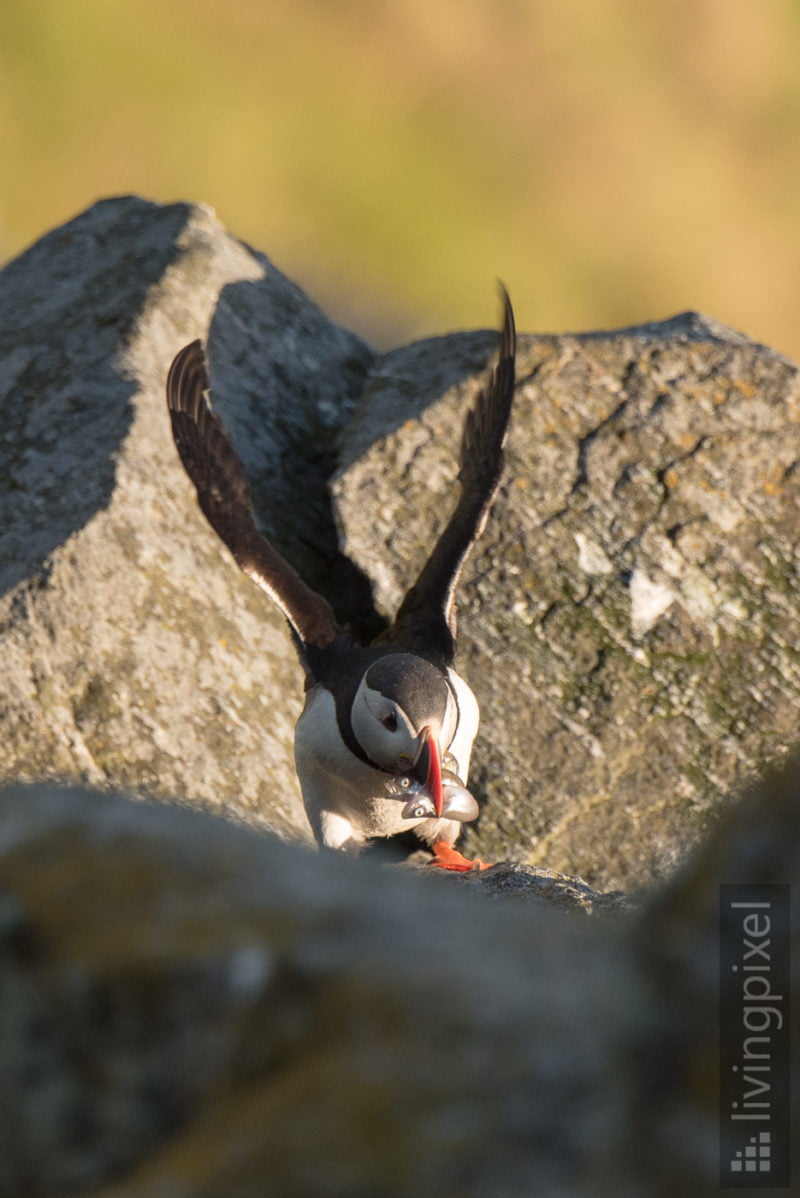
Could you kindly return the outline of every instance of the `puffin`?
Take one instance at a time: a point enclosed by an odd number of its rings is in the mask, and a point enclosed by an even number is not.
[[[195,489],[201,510],[242,571],[276,603],[286,618],[305,676],[305,703],[295,729],[295,763],[307,817],[319,847],[357,855],[384,838],[412,842],[432,852],[431,865],[454,871],[489,868],[485,862],[468,860],[454,846],[464,825],[479,815],[478,803],[467,788],[471,752],[479,724],[478,702],[466,681],[456,672],[456,591],[465,562],[485,526],[499,488],[515,383],[516,332],[512,304],[501,284],[502,324],[497,362],[465,419],[461,442],[457,502],[426,563],[402,601],[392,624],[368,644],[338,623],[328,599],[309,587],[256,526],[245,473],[229,436],[209,400],[210,383],[203,342],[196,340],[179,351],[168,372],[166,392],[173,437],[180,459]]]

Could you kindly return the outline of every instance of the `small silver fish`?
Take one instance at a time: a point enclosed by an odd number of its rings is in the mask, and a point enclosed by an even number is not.
[[[426,794],[422,793],[412,797],[404,806],[401,813],[401,818],[406,819],[437,818],[434,804],[430,797]]]
[[[400,816],[404,819],[441,818],[452,819],[461,822],[469,822],[475,819],[479,813],[478,803],[456,775],[448,770],[442,770],[443,807],[441,816],[437,816],[435,806],[432,798],[421,781],[409,775],[396,776],[386,782],[386,790],[391,797],[407,798]]]

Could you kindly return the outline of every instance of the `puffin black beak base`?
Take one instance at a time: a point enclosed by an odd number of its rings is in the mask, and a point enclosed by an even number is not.
[[[425,727],[422,732],[422,746],[414,768],[414,775],[422,782],[434,805],[437,817],[441,817],[443,808],[442,766],[440,746],[436,735],[431,727]]]

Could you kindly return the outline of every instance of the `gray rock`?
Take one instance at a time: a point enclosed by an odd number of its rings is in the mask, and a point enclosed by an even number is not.
[[[470,882],[309,852],[201,813],[80,792],[17,787],[0,794],[0,1193],[46,1198],[90,1190],[94,1198],[254,1198],[264,1194],[437,1196],[591,1198],[718,1194],[717,1028],[718,882],[783,881],[800,893],[800,808],[796,764],[723,820],[706,845],[639,915],[597,919],[541,901],[480,897],[464,890]],[[791,955],[794,994],[800,990],[800,921],[793,912]]]
[[[283,620],[274,606],[242,577],[203,519],[172,444],[164,400],[164,375],[177,348],[208,331],[222,409],[251,472],[255,500],[278,544],[296,550],[301,541],[313,566],[336,578],[339,565],[324,479],[332,465],[331,435],[346,416],[372,354],[361,341],[335,327],[265,259],[226,234],[208,210],[183,204],[166,207],[131,198],[102,202],[32,247],[0,274],[0,397],[3,413],[0,470],[0,615],[3,686],[0,692],[0,778],[54,777],[185,799],[303,837],[308,834],[293,766],[292,729],[301,705],[302,680]],[[286,492],[303,475],[303,503]]]
[[[497,863],[489,868],[454,874],[436,870],[436,874],[483,896],[512,898],[567,910],[583,911],[588,914],[612,914],[631,913],[639,907],[639,899],[623,891],[600,893],[592,889],[581,879],[544,868],[527,866],[519,862],[507,861]]]
[[[800,525],[800,398],[797,368],[781,356],[701,316],[687,314],[662,323],[605,334],[520,338],[518,384],[504,483],[480,548],[468,564],[460,592],[459,667],[478,695],[483,717],[470,780],[484,808],[476,831],[468,828],[464,851],[489,860],[512,857],[581,875],[593,886],[631,888],[670,871],[727,795],[758,766],[796,743],[800,679],[800,586],[797,529]],[[456,335],[395,351],[375,367],[343,442],[343,464],[333,486],[345,552],[376,578],[378,606],[391,611],[422,563],[450,511],[462,417],[475,395],[493,337],[477,333]]]

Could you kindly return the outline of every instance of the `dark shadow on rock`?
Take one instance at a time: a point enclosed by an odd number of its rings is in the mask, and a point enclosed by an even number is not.
[[[340,452],[338,471],[344,471],[370,449],[377,439],[388,436],[409,420],[415,420],[450,389],[472,380],[489,366],[498,343],[498,334],[490,329],[445,335],[410,344],[389,352],[375,363],[346,431],[346,442]]]
[[[363,341],[331,324],[303,293],[261,254],[255,254],[266,272],[261,280],[233,282],[223,288],[209,331],[209,354],[214,405],[230,434],[244,466],[258,523],[277,549],[296,568],[306,582],[329,599],[340,622],[371,638],[385,625],[374,608],[370,580],[340,552],[326,481],[336,463],[336,437],[362,388],[374,353]]]
[[[121,344],[144,306],[148,292],[178,255],[177,241],[192,209],[186,203],[163,207],[136,197],[99,202],[68,224],[48,234],[4,268],[0,282],[0,593],[32,575],[40,574],[48,556],[108,504],[114,487],[116,452],[130,428],[135,384],[122,376],[114,364]]]
[[[440,352],[442,337],[379,357],[364,341],[334,325],[262,255],[255,254],[266,270],[263,280],[229,283],[222,291],[209,333],[209,354],[215,405],[231,435],[246,470],[257,520],[265,533],[309,585],[329,599],[339,621],[363,639],[372,639],[386,627],[386,618],[376,610],[370,576],[342,552],[329,483],[341,466],[342,430],[348,431],[347,459],[352,459],[352,432],[368,414],[371,431],[387,374],[408,372],[407,401],[378,414],[378,426],[384,433],[415,417],[449,388],[473,375],[490,356],[495,334],[477,333],[457,359]],[[452,340],[462,347],[464,336]]]

